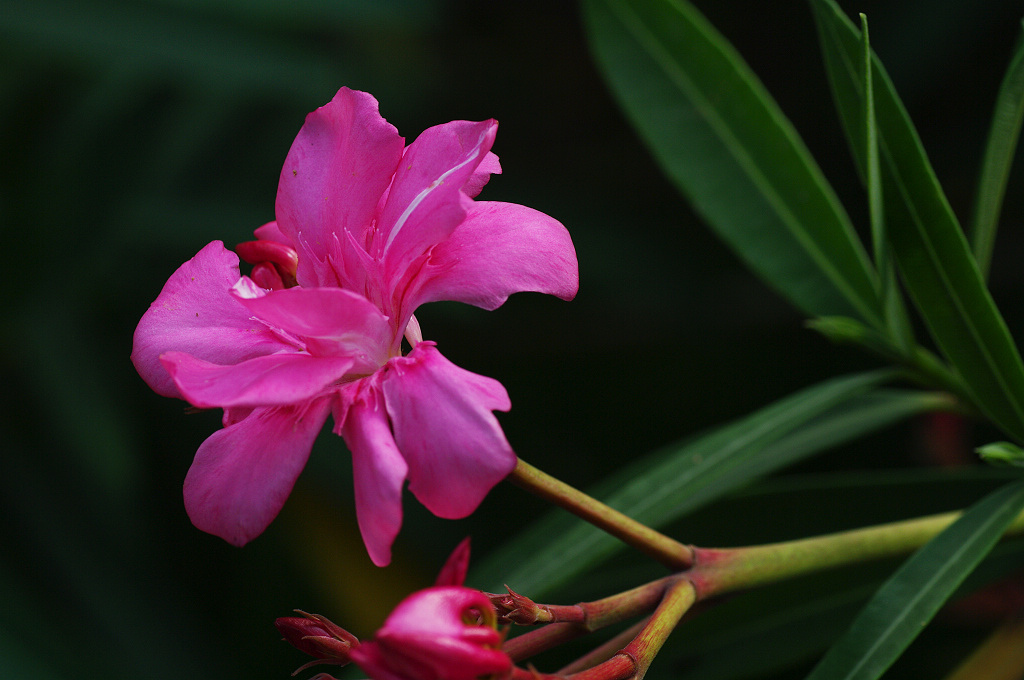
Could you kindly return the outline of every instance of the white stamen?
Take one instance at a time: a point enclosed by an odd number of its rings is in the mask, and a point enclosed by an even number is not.
[[[423,340],[421,328],[418,321],[413,314],[405,330],[404,336],[409,343],[411,347],[415,348],[417,344]]]

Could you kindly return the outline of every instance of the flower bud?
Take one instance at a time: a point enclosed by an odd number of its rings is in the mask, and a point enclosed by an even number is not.
[[[415,593],[399,604],[373,639],[352,649],[351,659],[376,680],[476,680],[483,676],[506,673],[511,669],[511,660],[500,648],[504,636],[496,630],[497,616],[489,599],[481,592],[461,587],[450,586],[429,588]]]
[[[294,277],[297,271],[298,261],[298,255],[295,249],[285,244],[274,241],[259,239],[260,240],[238,243],[235,249],[241,259],[251,264],[257,264],[263,262],[269,262],[275,265],[282,275]]]
[[[276,619],[275,625],[286,641],[302,651],[317,659],[300,667],[299,671],[314,665],[323,664],[345,665],[351,661],[351,651],[360,644],[356,637],[322,616],[297,610],[303,617],[284,617]]]
[[[298,253],[293,247],[277,241],[260,238],[255,241],[242,242],[236,245],[236,254],[244,261],[254,265],[252,277],[261,287],[276,290],[295,286],[298,263]]]
[[[499,623],[513,623],[521,625],[531,625],[546,618],[550,618],[541,606],[537,605],[532,599],[517,593],[506,585],[507,593],[487,594],[497,612]]]

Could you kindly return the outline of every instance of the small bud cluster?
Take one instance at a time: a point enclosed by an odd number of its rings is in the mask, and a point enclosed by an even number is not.
[[[543,606],[536,604],[533,600],[514,591],[506,584],[507,594],[497,593],[487,593],[498,614],[498,622],[504,624],[514,623],[520,625],[529,625],[550,620],[550,612]]]

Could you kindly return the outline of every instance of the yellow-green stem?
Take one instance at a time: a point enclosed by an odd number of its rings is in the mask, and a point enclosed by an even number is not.
[[[693,555],[691,548],[658,532],[566,484],[519,459],[515,468],[508,479],[517,485],[567,510],[653,558],[676,572],[691,567]]]
[[[727,549],[694,548],[694,566],[686,574],[696,587],[699,599],[747,588],[837,566],[906,554],[924,545],[956,520],[963,513],[952,512],[805,539],[758,546]],[[1005,535],[1024,534],[1024,512],[1009,525]]]
[[[661,602],[642,631],[623,649],[622,653],[632,658],[636,664],[636,671],[631,677],[637,680],[643,676],[669,635],[696,600],[696,589],[689,580],[680,579],[670,586]]]

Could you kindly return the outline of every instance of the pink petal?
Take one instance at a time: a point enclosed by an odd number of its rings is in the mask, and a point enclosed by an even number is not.
[[[185,263],[172,275],[140,321],[135,333],[131,358],[138,372],[155,391],[164,396],[182,397],[179,390],[160,361],[159,356],[170,351],[184,352],[200,359],[221,364],[235,364],[255,357],[279,351],[286,346],[264,325],[252,319],[252,314],[229,294],[229,290],[239,280],[238,257],[226,249],[221,241],[214,241]]]
[[[161,360],[186,400],[199,408],[279,406],[294,404],[319,396],[329,387],[344,377],[355,362],[350,356],[315,357],[305,353],[292,352],[259,357],[233,365],[223,366],[204,361],[181,352],[168,352],[160,356]]]
[[[297,248],[301,256],[297,278],[301,286],[313,286],[329,283],[327,257],[336,254],[338,239],[347,229],[363,241],[380,197],[388,187],[402,157],[404,141],[395,128],[380,116],[377,101],[369,94],[342,88],[329,103],[308,115],[287,156],[280,178],[276,205],[277,223],[281,231]]]
[[[249,416],[256,407],[229,407],[223,409],[222,422],[222,427],[227,427],[243,420]]]
[[[491,488],[511,472],[516,463],[516,458],[491,410],[506,411],[511,407],[506,391],[498,381],[463,370],[445,359],[437,350],[433,342],[425,341],[418,344],[408,356],[392,359],[383,380],[383,390],[397,445],[409,466],[409,488],[423,504],[435,514],[445,518],[462,518],[472,513]]]
[[[468,570],[470,558],[470,538],[468,537],[462,540],[445,562],[435,582],[435,586],[463,586]]]
[[[440,638],[432,631],[420,631],[403,635],[391,635],[389,631],[381,630],[372,642],[380,647],[389,669],[397,674],[393,676],[381,676],[383,680],[388,677],[395,677],[404,680],[474,680],[503,675],[512,665],[508,655],[499,649],[500,637],[493,629],[476,625],[479,635],[460,638]],[[371,676],[376,677],[363,663],[359,663]],[[352,654],[352,659],[359,664],[358,655]]]
[[[568,300],[574,297],[578,289],[578,265],[574,246],[568,233],[561,223],[545,214],[521,205],[496,202],[475,202],[466,219],[449,238],[435,247],[426,265],[416,275],[416,290],[408,295],[405,306],[412,309],[423,303],[442,300],[464,302],[488,309],[499,307],[511,293],[528,291],[546,293]]]
[[[344,439],[352,454],[356,511],[359,527],[371,559],[378,566],[387,566],[391,559],[391,548],[402,523],[401,495],[408,468],[395,443],[389,424],[382,393],[370,377],[348,387],[340,394],[342,415],[335,414],[336,430]]]
[[[493,605],[488,597],[478,590],[457,586],[434,586],[416,592],[402,600],[388,616],[375,638],[398,639],[420,633],[432,634],[440,643],[462,638],[491,640],[495,643],[500,643],[501,634],[493,628],[466,623],[463,616],[468,610],[475,609],[483,611],[493,610]]]
[[[281,230],[276,221],[271,221],[254,230],[254,235],[260,240],[266,240],[284,244],[294,248],[294,244]]]
[[[308,458],[313,442],[326,419],[329,408],[329,399],[320,399],[299,405],[256,409],[245,419],[215,433],[201,445],[184,482],[184,499],[188,515],[197,528],[220,537],[237,546],[243,545],[263,532],[281,509]]]
[[[360,365],[371,365],[370,372],[387,360],[389,350],[395,340],[388,318],[366,298],[351,291],[337,288],[305,288],[297,287],[273,291],[253,297],[247,286],[240,286],[232,291],[240,303],[263,322],[303,339],[309,352],[317,356],[345,355],[354,357]]]
[[[489,599],[482,592],[460,587],[433,587],[415,593],[403,600],[388,617],[373,639],[353,648],[350,654],[351,659],[374,678],[472,680],[508,671],[511,665],[508,655],[499,649],[502,635],[490,626],[467,623],[465,619],[470,612],[493,610]]]
[[[475,198],[489,181],[492,174],[501,174],[501,169],[498,157],[492,152],[488,152],[482,160],[474,173],[462,188],[463,193],[471,198]]]
[[[396,174],[384,208],[378,222],[380,232],[373,244],[371,254],[387,260],[392,271],[405,269],[411,261],[448,236],[464,217],[468,196],[460,190],[471,178],[493,144],[497,126],[494,120],[479,122],[455,121],[427,129],[408,147]]]
[[[354,662],[373,680],[421,680],[416,669],[393,668],[394,664],[394,655],[380,646],[372,640],[366,640],[353,649],[354,654],[350,654]],[[435,677],[430,680],[440,680]],[[411,670],[411,674],[407,671]]]

